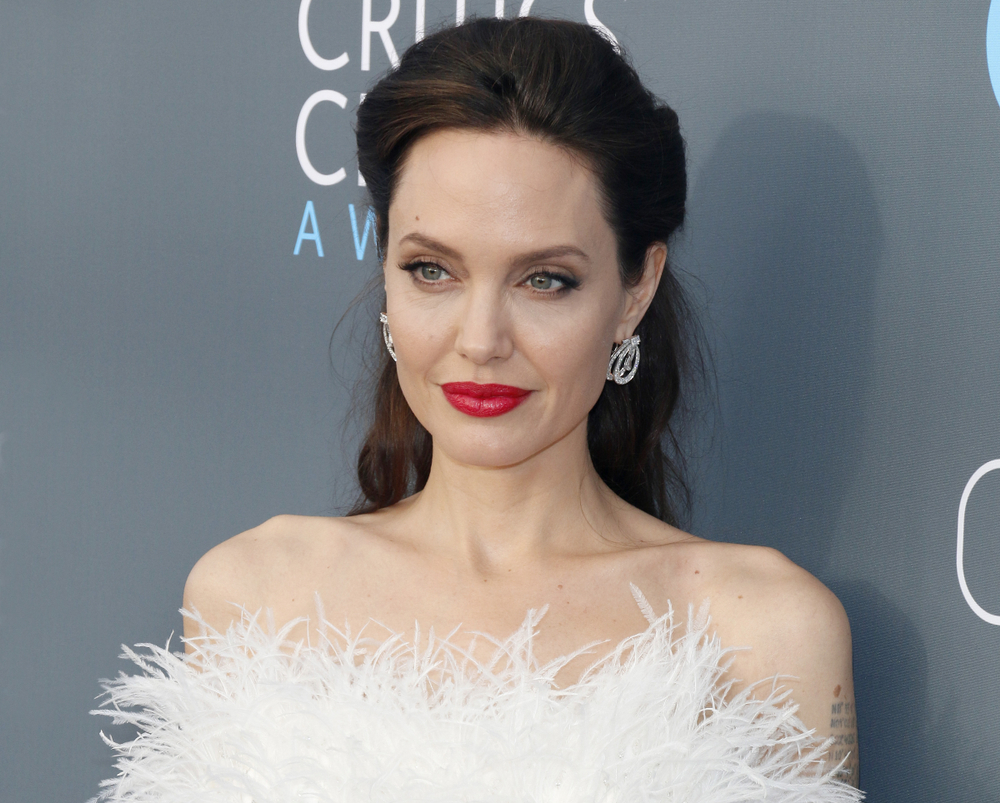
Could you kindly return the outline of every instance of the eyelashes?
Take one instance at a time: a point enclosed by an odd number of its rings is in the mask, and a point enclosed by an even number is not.
[[[548,293],[559,292],[577,289],[580,284],[579,280],[567,275],[553,272],[537,272],[528,277],[523,283],[538,291]],[[559,282],[561,286],[554,288],[551,287],[553,281]]]
[[[563,273],[552,271],[536,271],[520,282],[541,295],[561,295],[565,292],[577,289],[580,285],[580,280],[572,276]],[[427,260],[415,260],[408,262],[402,262],[397,266],[402,270],[411,274],[415,283],[426,285],[431,285],[442,283],[445,277],[449,276],[447,269],[437,263]],[[554,288],[553,283],[559,283]]]
[[[441,266],[433,262],[422,260],[416,260],[406,263],[400,263],[399,268],[412,274],[414,279],[430,284],[435,283],[439,280],[439,276],[431,276],[436,273],[442,277],[448,275],[446,270]]]

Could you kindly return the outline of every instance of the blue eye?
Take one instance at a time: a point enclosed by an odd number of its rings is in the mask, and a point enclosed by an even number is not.
[[[539,273],[530,277],[527,282],[532,289],[543,291],[558,290],[569,285],[564,279],[549,273]]]
[[[444,272],[440,267],[429,263],[425,263],[420,266],[420,274],[422,279],[430,282],[434,282],[438,280],[443,276]]]

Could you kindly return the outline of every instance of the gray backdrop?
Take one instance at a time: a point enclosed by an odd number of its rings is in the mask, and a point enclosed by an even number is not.
[[[393,0],[372,0],[369,63],[364,64],[364,0],[316,0],[307,18],[312,62],[298,33],[299,0],[266,2],[3,0],[0,10],[0,763],[1,801],[83,801],[112,770],[91,709],[100,678],[118,672],[121,642],[164,641],[179,625],[180,592],[188,569],[206,548],[279,512],[330,514],[351,497],[352,428],[344,424],[359,347],[375,328],[365,315],[351,317],[330,344],[334,325],[375,269],[372,237],[362,244],[367,210],[353,157],[352,115],[361,94],[390,63],[377,21],[392,17]],[[530,14],[598,18],[618,37],[652,87],[678,109],[689,145],[692,185],[689,224],[673,255],[689,274],[715,356],[719,403],[708,411],[695,468],[698,502],[692,529],[704,537],[775,545],[828,583],[842,598],[852,620],[864,785],[878,802],[939,803],[1000,800],[1000,628],[972,610],[1000,614],[1000,472],[985,474],[968,497],[964,566],[971,604],[960,589],[955,557],[959,501],[975,470],[1000,456],[998,409],[1000,105],[991,85],[987,57],[988,1],[596,0],[536,0]],[[323,94],[307,118],[303,151],[316,177],[344,168],[344,180],[322,185],[308,178],[296,149],[296,124],[310,96],[329,89],[344,96],[344,110]],[[402,0],[387,37],[400,53],[416,36],[416,0]],[[426,0],[426,28],[455,17],[456,0]],[[495,0],[467,0],[466,14],[494,14]],[[993,30],[1000,89],[1000,9]]]

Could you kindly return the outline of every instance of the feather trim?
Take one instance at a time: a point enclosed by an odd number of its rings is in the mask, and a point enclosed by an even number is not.
[[[422,649],[396,633],[381,641],[334,628],[320,615],[321,644],[289,641],[294,621],[279,629],[247,611],[223,634],[206,629],[206,635],[188,641],[195,651],[187,656],[148,643],[122,650],[141,672],[104,682],[103,706],[94,713],[139,729],[136,739],[118,744],[101,734],[117,754],[118,777],[104,781],[98,800],[119,803],[360,803],[449,803],[453,802],[638,803],[857,803],[864,795],[822,771],[821,757],[828,744],[804,730],[786,691],[774,684],[762,700],[746,689],[725,700],[729,686],[720,680],[731,654],[709,630],[707,611],[689,609],[686,629],[676,627],[672,608],[657,618],[637,587],[632,592],[651,625],[590,666],[578,683],[559,689],[553,680],[561,668],[595,644],[541,665],[533,657],[532,644],[545,609],[529,611],[521,627],[506,640],[476,634],[496,648],[485,663],[451,642],[457,630],[441,638],[430,632]]]

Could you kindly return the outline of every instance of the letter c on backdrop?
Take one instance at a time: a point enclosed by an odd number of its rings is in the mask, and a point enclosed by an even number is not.
[[[966,508],[970,496],[975,486],[984,475],[992,471],[1000,469],[1000,460],[992,460],[980,467],[972,476],[966,485],[961,498],[958,515],[957,544],[957,556],[956,560],[959,583],[965,600],[976,615],[988,623],[995,625],[1000,625],[1000,615],[992,614],[988,612],[979,605],[971,594],[966,581],[964,569],[964,543]]]
[[[324,186],[333,185],[343,180],[346,176],[346,170],[342,167],[331,174],[324,174],[315,169],[308,157],[305,141],[306,126],[311,112],[315,106],[324,101],[336,103],[342,109],[346,108],[347,98],[336,90],[320,90],[311,95],[303,105],[297,120],[295,139],[297,156],[302,170],[314,183]]]
[[[349,55],[345,52],[333,59],[326,59],[320,56],[312,44],[308,24],[308,17],[312,0],[301,0],[298,18],[298,30],[301,46],[306,57],[313,65],[322,70],[334,70],[342,68],[349,62]]]

